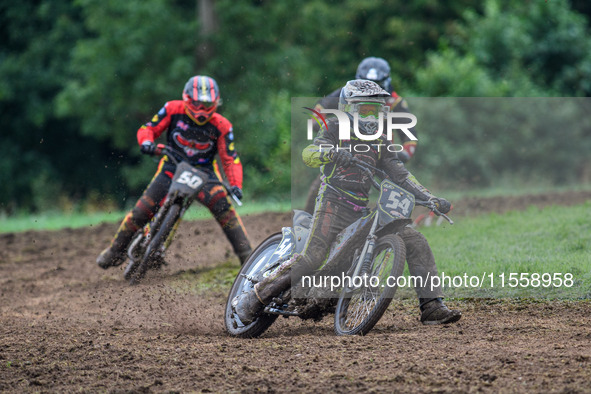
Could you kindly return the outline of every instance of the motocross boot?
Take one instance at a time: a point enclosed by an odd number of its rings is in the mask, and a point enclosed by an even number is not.
[[[261,312],[264,306],[263,302],[259,299],[256,293],[256,288],[250,291],[245,292],[234,298],[231,303],[233,311],[244,325],[247,325],[253,322],[258,314]]]
[[[237,255],[240,261],[240,264],[243,265],[245,265],[244,264],[252,252],[252,249],[249,248],[248,250],[238,253]]]
[[[450,310],[443,302],[442,298],[436,298],[426,299],[420,298],[421,322],[425,325],[432,325],[447,324],[457,322],[462,316],[460,311],[456,310]]]
[[[121,265],[125,260],[127,247],[138,228],[131,220],[131,214],[128,214],[121,224],[115,236],[111,242],[110,246],[103,250],[97,258],[96,262],[99,267],[105,269]]]
[[[125,254],[125,250],[116,250],[110,246],[103,250],[98,257],[96,261],[99,267],[105,269],[121,265],[124,261],[126,256]]]
[[[233,310],[237,315],[243,324],[247,325],[254,321],[257,315],[262,311],[264,306],[270,303],[272,299],[290,286],[291,282],[291,270],[288,260],[268,277],[255,285],[253,290],[241,294],[233,299],[232,304]]]

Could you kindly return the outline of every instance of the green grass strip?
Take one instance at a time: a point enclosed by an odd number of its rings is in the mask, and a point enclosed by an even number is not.
[[[17,232],[21,232],[31,230],[57,230],[65,228],[78,228],[95,225],[102,223],[117,223],[122,220],[127,212],[125,211],[112,212],[83,213],[75,212],[51,212],[39,214],[25,215],[25,214],[13,216],[0,215],[0,233]],[[246,201],[242,207],[236,207],[241,216],[266,212],[286,212],[291,210],[291,205],[290,201],[283,202],[279,201]],[[208,209],[198,203],[194,203],[189,209],[183,220],[200,220],[212,218],[212,216]]]
[[[591,200],[584,204],[570,207],[560,206],[551,206],[542,209],[531,207],[525,211],[513,211],[502,215],[490,214],[472,218],[464,217],[458,218],[453,226],[447,224],[437,227],[424,227],[419,229],[427,238],[433,250],[441,277],[443,273],[448,276],[478,276],[483,287],[465,286],[453,290],[449,289],[445,293],[459,297],[498,297],[591,298]],[[532,274],[551,274],[553,284],[548,286],[548,275],[544,277],[545,283],[531,283]],[[569,273],[573,275],[573,286],[560,285],[560,278]]]

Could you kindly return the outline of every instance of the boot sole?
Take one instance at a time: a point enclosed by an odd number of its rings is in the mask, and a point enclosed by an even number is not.
[[[454,313],[451,315],[443,319],[437,320],[431,320],[423,321],[422,324],[425,325],[436,325],[449,324],[454,323],[460,320],[462,316],[461,312],[457,312],[459,313]]]

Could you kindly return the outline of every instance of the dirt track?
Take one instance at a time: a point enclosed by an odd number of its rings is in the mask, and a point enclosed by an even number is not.
[[[517,392],[591,392],[591,305],[588,301],[543,303],[483,300],[451,302],[465,314],[459,324],[445,327],[427,327],[419,324],[417,307],[410,301],[395,301],[373,331],[367,337],[337,337],[332,333],[331,318],[315,323],[293,319],[279,319],[261,339],[241,340],[228,337],[223,330],[222,314],[225,301],[224,291],[183,291],[183,285],[189,286],[192,275],[205,275],[230,256],[227,242],[213,221],[183,223],[179,237],[168,253],[169,266],[145,283],[131,288],[123,281],[121,268],[104,271],[95,266],[94,259],[115,232],[116,224],[53,232],[31,232],[0,235],[0,392],[136,391],[145,392],[309,391],[346,392],[354,391]],[[254,245],[289,222],[291,217],[285,213],[243,217]],[[519,209],[533,200],[514,198],[517,200],[468,200],[458,203],[454,212],[458,215],[513,207]],[[559,202],[578,203],[591,198],[591,193],[580,193],[567,198],[560,194],[534,198],[541,205]],[[183,276],[175,274],[182,270],[192,270]]]

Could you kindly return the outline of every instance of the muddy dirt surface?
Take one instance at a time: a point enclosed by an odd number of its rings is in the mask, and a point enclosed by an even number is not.
[[[95,265],[94,260],[113,234],[117,224],[106,224],[73,230],[0,234],[0,391],[5,392],[307,392],[361,392],[591,392],[591,305],[590,301],[524,302],[513,300],[452,300],[448,302],[465,313],[461,321],[451,326],[429,327],[420,325],[418,309],[412,300],[395,301],[367,337],[335,337],[330,316],[319,323],[281,318],[259,339],[243,340],[226,336],[222,320],[227,284],[207,289],[193,288],[194,279],[212,272],[221,264],[239,267],[222,233],[213,221],[184,222],[168,256],[169,265],[134,288],[122,280],[122,267],[104,271]],[[290,222],[290,214],[267,214],[243,217],[254,245]],[[456,214],[490,211],[494,200],[500,213],[510,206],[519,209],[528,206],[531,199],[467,200],[456,204]],[[574,201],[561,194],[534,197],[539,204],[582,202],[591,198],[589,193]]]

